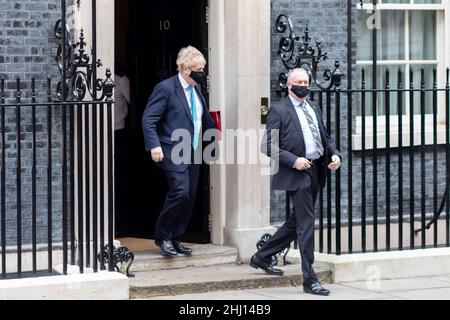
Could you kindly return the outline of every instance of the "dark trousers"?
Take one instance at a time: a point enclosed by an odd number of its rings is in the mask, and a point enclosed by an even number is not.
[[[178,240],[185,232],[189,224],[196,197],[201,165],[199,164],[190,164],[187,169],[183,172],[164,171],[168,182],[168,192],[162,209],[158,218],[155,230],[155,238],[158,240]]]
[[[302,270],[305,283],[317,281],[317,277],[313,269],[314,257],[314,225],[315,221],[314,210],[314,205],[320,188],[318,181],[317,170],[314,166],[309,169],[302,179],[300,188],[292,192],[292,196],[294,211],[289,218],[277,231],[263,247],[257,252],[257,256],[267,260],[272,256],[287,247],[293,241],[297,239],[302,263]]]

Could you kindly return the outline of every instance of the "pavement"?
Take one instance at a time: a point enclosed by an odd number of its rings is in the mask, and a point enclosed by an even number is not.
[[[403,279],[366,281],[335,284],[325,284],[324,286],[331,291],[331,295],[327,297],[316,296],[303,293],[302,287],[283,287],[240,290],[210,292],[206,293],[184,294],[173,296],[162,296],[146,299],[149,300],[450,300],[450,274],[443,276],[422,277]]]

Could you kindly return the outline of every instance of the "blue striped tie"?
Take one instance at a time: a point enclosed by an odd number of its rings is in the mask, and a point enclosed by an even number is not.
[[[195,96],[194,92],[194,86],[190,86],[189,89],[190,95],[190,99],[191,111],[194,127],[194,136],[192,142],[192,146],[194,150],[196,150],[198,146],[198,142],[199,128],[197,121],[197,113]]]

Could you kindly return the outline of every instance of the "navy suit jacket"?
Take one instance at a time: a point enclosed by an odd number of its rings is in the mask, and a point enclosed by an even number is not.
[[[279,190],[296,191],[300,186],[303,177],[307,172],[298,170],[293,168],[297,158],[306,156],[306,148],[303,133],[299,119],[294,107],[290,99],[287,98],[272,106],[269,110],[267,117],[266,131],[261,146],[261,151],[274,160],[279,162],[278,172],[273,175],[272,182],[272,188]],[[309,104],[314,110],[318,121],[321,138],[324,149],[324,154],[319,160],[318,166],[319,172],[319,183],[322,189],[325,186],[327,174],[328,166],[333,155],[337,155],[342,158],[334,143],[330,137],[324,125],[322,115],[319,107],[314,102],[307,100]],[[279,129],[279,141],[272,141],[271,130]]]
[[[179,141],[171,141],[172,133],[178,129],[185,129],[189,131],[191,137],[194,137],[194,127],[191,113],[187,99],[180,81],[177,75],[159,83],[154,89],[148,101],[143,115],[142,122],[146,152],[148,152],[157,147],[161,147],[164,155],[164,160],[159,164],[163,169],[171,171],[182,172],[187,169],[188,164],[174,164],[171,158],[172,148],[183,139]],[[197,85],[195,89],[201,100],[203,107],[202,126],[203,130],[214,129],[215,125],[208,111],[206,102]]]

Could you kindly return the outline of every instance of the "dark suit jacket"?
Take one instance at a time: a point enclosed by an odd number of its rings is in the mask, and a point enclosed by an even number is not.
[[[191,113],[187,99],[180,81],[179,82],[178,74],[156,85],[149,99],[143,115],[142,122],[146,152],[148,152],[157,147],[161,147],[164,154],[164,160],[159,165],[164,169],[178,172],[182,172],[187,169],[188,164],[174,164],[171,158],[172,148],[183,139],[179,141],[171,141],[172,133],[177,129],[185,129],[189,131],[191,138],[194,134],[194,127]],[[206,101],[202,95],[198,87],[195,87],[196,91],[202,101],[203,109],[202,126],[202,130],[215,129],[215,124],[208,111]]]
[[[261,147],[261,151],[275,161],[279,161],[279,165],[278,172],[273,175],[272,183],[272,187],[277,190],[295,191],[299,188],[302,178],[308,172],[304,171],[299,171],[293,167],[298,157],[305,157],[306,149],[303,133],[299,119],[294,107],[290,99],[287,98],[269,108],[266,130]],[[328,167],[333,155],[341,156],[338,150],[337,150],[324,125],[320,109],[314,102],[307,100],[310,106],[314,109],[319,125],[320,133],[324,149],[324,154],[319,160],[318,166],[319,172],[319,183],[322,188],[325,186]],[[273,141],[270,132],[275,129],[279,129],[279,141]]]

